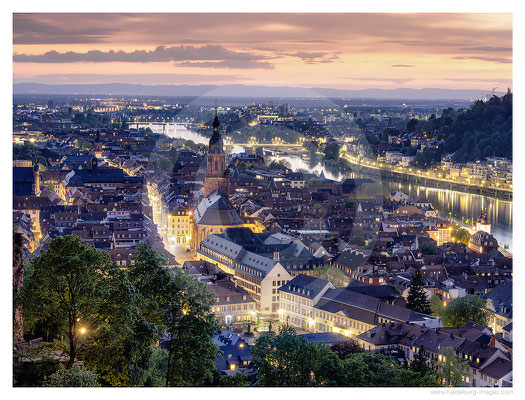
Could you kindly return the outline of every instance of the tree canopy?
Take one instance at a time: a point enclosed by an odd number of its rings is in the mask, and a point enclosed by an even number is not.
[[[417,270],[413,275],[410,283],[408,292],[407,301],[407,308],[420,313],[429,314],[431,313],[430,303],[426,292],[424,288],[424,284],[422,278],[420,270]]]
[[[488,323],[489,312],[485,309],[486,301],[480,297],[475,295],[466,295],[466,296],[453,299],[449,301],[446,305],[440,304],[436,301],[433,305],[433,313],[440,318],[445,326],[449,327],[456,326],[461,326],[470,321],[485,325]]]

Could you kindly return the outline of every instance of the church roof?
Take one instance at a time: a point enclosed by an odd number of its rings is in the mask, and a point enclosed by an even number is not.
[[[216,190],[201,201],[195,212],[195,220],[196,224],[207,225],[217,225],[228,226],[241,225],[244,223],[235,209],[229,199],[220,192],[220,190]]]

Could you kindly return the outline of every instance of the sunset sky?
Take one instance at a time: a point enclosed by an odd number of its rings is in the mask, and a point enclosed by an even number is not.
[[[316,87],[348,89],[381,88],[428,88],[469,89],[498,87],[501,91],[512,85],[512,14],[428,14],[14,14],[14,82],[63,83],[108,83],[113,82],[147,84],[232,84]]]

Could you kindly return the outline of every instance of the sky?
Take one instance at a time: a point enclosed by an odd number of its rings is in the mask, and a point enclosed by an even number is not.
[[[344,89],[380,88],[385,89],[405,88],[484,89],[497,87],[500,92],[512,85],[512,15],[488,13],[364,14],[213,14],[20,14],[14,14],[13,51],[13,65],[14,83],[30,82],[54,84],[67,83],[81,84],[106,83],[216,85],[236,84],[278,86],[322,87]]]

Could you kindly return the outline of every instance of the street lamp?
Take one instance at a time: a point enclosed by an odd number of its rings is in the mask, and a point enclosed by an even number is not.
[[[83,326],[80,330],[81,335],[82,334],[85,334],[86,332],[86,330]]]

